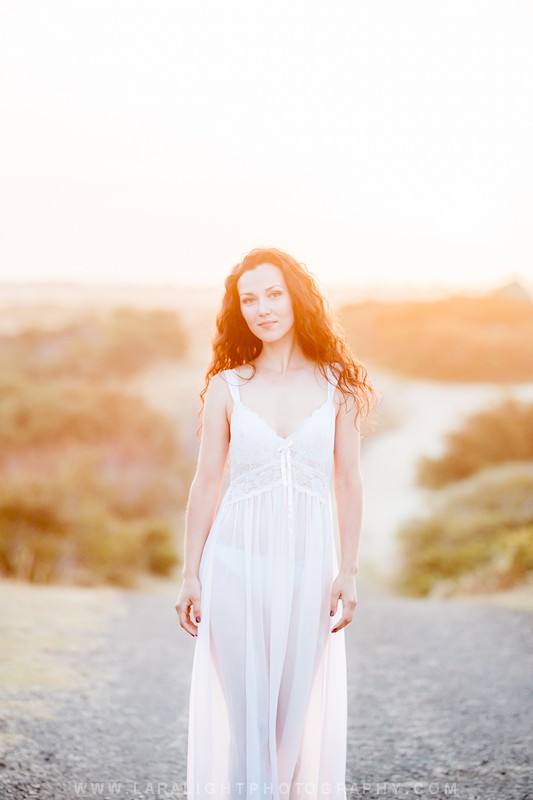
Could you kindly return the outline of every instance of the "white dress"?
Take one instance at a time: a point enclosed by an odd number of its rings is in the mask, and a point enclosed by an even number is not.
[[[342,614],[342,602],[330,617],[330,590],[338,569],[331,499],[335,421],[334,385],[328,383],[326,400],[287,437],[280,437],[263,418],[241,401],[238,385],[244,383],[232,368],[221,373],[228,382],[234,402],[230,427],[230,483],[222,499],[204,547],[199,570],[202,616],[195,642],[190,695],[187,767],[187,795],[190,800],[258,800],[346,800],[347,685],[344,629],[330,633]]]

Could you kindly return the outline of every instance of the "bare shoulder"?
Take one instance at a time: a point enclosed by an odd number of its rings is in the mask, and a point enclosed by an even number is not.
[[[335,388],[333,394],[333,401],[336,406],[336,417],[339,421],[341,412],[343,417],[348,417],[352,422],[356,419],[358,411],[358,405],[354,396],[349,392],[343,392],[338,385],[335,378]]]
[[[341,390],[336,386],[334,389],[332,397],[334,403],[336,407],[336,416],[338,416],[343,400],[343,396]]]
[[[339,412],[342,404],[344,400],[344,396],[337,383],[337,377],[339,369],[341,369],[341,365],[337,364],[330,364],[328,370],[329,376],[329,380],[334,383],[334,388],[332,396],[333,401],[336,407],[336,416],[338,417]],[[336,371],[333,369],[336,368]]]
[[[204,402],[202,431],[197,472],[201,474],[206,481],[218,481],[222,473],[227,454],[230,436],[230,432],[227,414],[227,398],[229,391],[224,374],[219,372],[209,378],[204,398]]]
[[[206,392],[206,396],[215,397],[223,397],[228,391],[227,385],[228,383],[225,371],[222,371],[217,373],[210,378]]]
[[[231,397],[226,371],[221,371],[210,378],[205,395],[205,407],[207,414],[211,410],[216,414],[222,411],[228,419]]]

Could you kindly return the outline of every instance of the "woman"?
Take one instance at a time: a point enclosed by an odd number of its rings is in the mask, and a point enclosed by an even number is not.
[[[218,318],[213,357],[200,398],[204,401],[202,433],[197,467],[187,506],[183,582],[176,606],[181,627],[196,638],[189,710],[187,789],[191,800],[203,798],[345,799],[347,701],[344,629],[352,620],[357,603],[355,579],[363,508],[358,419],[371,409],[376,396],[363,365],[355,361],[331,317],[312,275],[288,254],[276,249],[254,249],[231,272]],[[340,566],[335,549],[330,484],[333,476],[341,547]],[[230,446],[230,483],[217,511],[223,473]]]

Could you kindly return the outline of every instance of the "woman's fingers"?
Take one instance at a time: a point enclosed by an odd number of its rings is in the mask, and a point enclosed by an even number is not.
[[[353,618],[357,604],[357,599],[352,598],[352,599],[345,600],[342,598],[343,609],[343,613],[339,621],[331,631],[333,634],[343,628],[351,622]]]
[[[331,630],[332,633],[339,631],[352,621],[357,603],[357,596],[354,578],[339,574],[333,583],[330,599],[330,614],[334,615],[337,608],[339,599],[342,601],[342,606],[343,612],[340,619]]]
[[[334,616],[338,607],[338,603],[341,597],[341,593],[339,589],[336,589],[334,584],[330,597],[330,616]]]
[[[178,600],[175,607],[179,620],[180,626],[192,636],[198,636],[198,626],[191,621],[190,610],[193,609],[193,602],[190,598],[183,600]],[[200,617],[199,612],[196,616]]]
[[[175,607],[179,620],[180,626],[192,636],[198,636],[198,626],[201,621],[201,594],[202,596],[201,584],[198,578],[191,578],[184,581],[176,602]]]

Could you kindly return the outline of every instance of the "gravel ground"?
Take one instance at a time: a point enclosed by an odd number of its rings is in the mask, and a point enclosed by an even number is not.
[[[354,621],[346,630],[349,683],[349,713],[347,787],[349,798],[458,798],[462,800],[533,800],[532,735],[533,616],[532,612],[458,602],[399,599],[363,591],[358,580],[359,602]],[[1,798],[40,798],[51,800],[80,797],[185,798],[188,695],[195,640],[180,629],[173,606],[178,591],[157,593],[125,592],[120,595],[127,613],[115,615],[104,639],[87,653],[69,654],[85,677],[76,690],[34,686],[23,690],[1,689],[0,697],[7,712],[1,721],[0,790]],[[16,712],[19,708],[32,709],[32,714]]]

